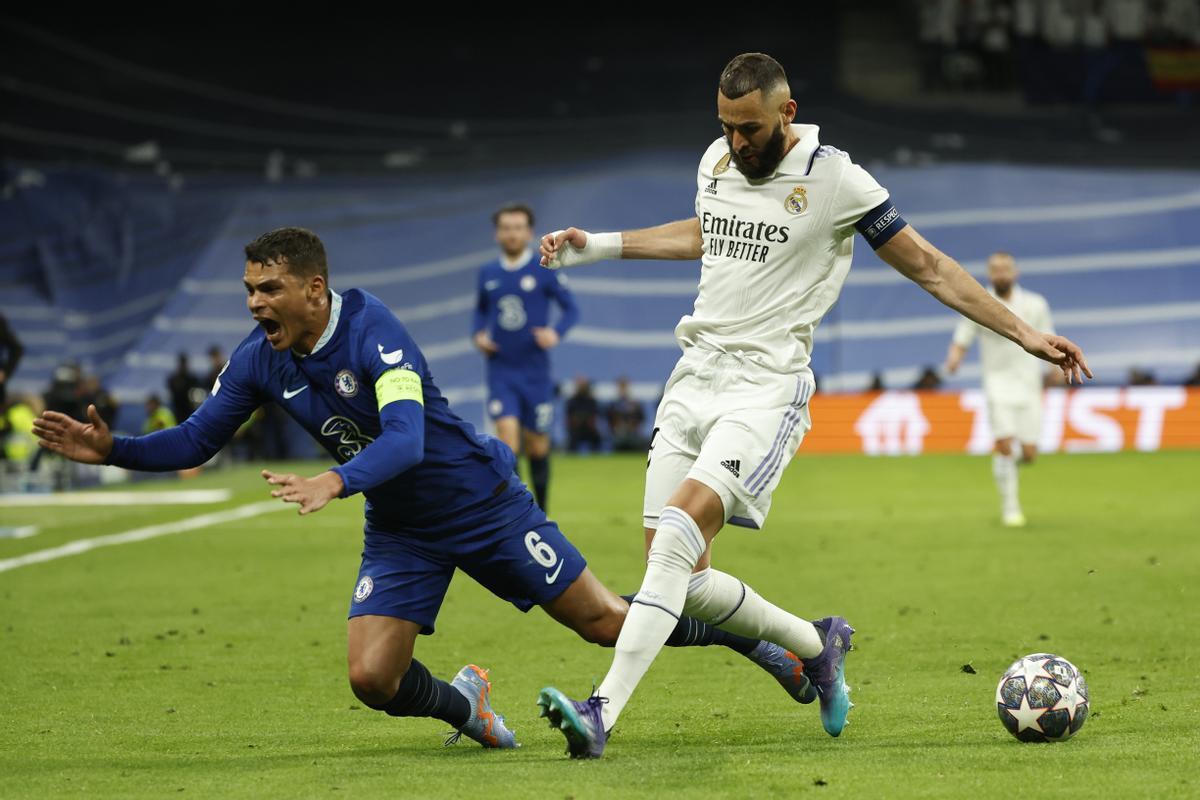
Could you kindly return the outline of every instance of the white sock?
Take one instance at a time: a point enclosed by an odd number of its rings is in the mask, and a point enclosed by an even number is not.
[[[610,730],[640,681],[676,625],[684,607],[689,575],[706,549],[704,538],[694,520],[685,511],[668,505],[663,509],[647,560],[647,568],[641,588],[632,602],[615,646],[613,662],[598,690],[599,695],[609,699],[602,709],[605,730]]]
[[[801,658],[808,658],[818,655],[824,647],[813,624],[789,613],[765,600],[751,588],[735,577],[711,568],[693,574],[689,581],[685,613],[707,623],[727,631],[751,638],[763,639],[783,646]]]
[[[993,456],[993,476],[1002,501],[1002,514],[1020,513],[1020,506],[1018,496],[1018,477],[1015,456],[996,453]]]

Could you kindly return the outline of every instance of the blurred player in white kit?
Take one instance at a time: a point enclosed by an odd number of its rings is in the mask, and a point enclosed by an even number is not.
[[[993,474],[1001,499],[1002,521],[1008,527],[1022,527],[1026,522],[1019,500],[1016,443],[1020,443],[1020,463],[1030,463],[1034,460],[1041,428],[1043,385],[1042,363],[1009,340],[964,317],[956,328],[946,357],[945,370],[951,374],[955,373],[972,344],[979,338],[984,388],[990,425],[995,442],[993,456]],[[991,294],[1015,315],[1035,329],[1050,334],[1054,333],[1049,307],[1044,297],[1017,285],[1018,269],[1011,253],[1001,251],[991,254],[987,263]]]

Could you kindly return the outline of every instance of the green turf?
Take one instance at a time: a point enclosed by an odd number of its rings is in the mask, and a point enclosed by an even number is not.
[[[802,457],[786,472],[766,532],[726,531],[718,541],[716,563],[803,616],[844,613],[859,630],[847,670],[858,706],[840,740],[823,734],[814,706],[800,707],[740,656],[717,648],[664,651],[627,709],[603,762],[565,760],[562,739],[536,718],[536,692],[547,683],[582,697],[608,668],[609,652],[581,642],[537,611],[524,616],[459,575],[432,637],[420,639],[417,656],[446,679],[467,661],[491,668],[495,702],[524,743],[518,752],[485,751],[465,739],[455,748],[441,748],[442,722],[396,719],[359,707],[345,683],[345,616],[360,551],[361,503],[350,499],[304,519],[287,512],[0,572],[0,797],[97,796],[272,797],[591,797],[678,796],[999,797],[1020,793],[1051,797],[1195,796],[1200,642],[1194,631],[1200,592],[1200,453],[1051,456],[1021,475],[1029,528],[1014,533],[999,526],[987,459]],[[555,460],[554,514],[610,588],[634,591],[641,578],[641,458]],[[1045,650],[1062,654],[1084,670],[1093,692],[1093,715],[1076,739],[1060,745],[1022,745],[997,721],[992,694],[1001,671],[1018,655]],[[31,539],[0,542],[0,559],[82,538],[193,516],[211,507],[127,507],[115,509],[0,509],[0,525],[47,525]],[[232,507],[266,497],[255,469],[205,475],[186,486],[236,488]]]

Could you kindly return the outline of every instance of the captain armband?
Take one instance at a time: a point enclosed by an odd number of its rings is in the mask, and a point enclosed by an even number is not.
[[[907,223],[900,214],[889,198],[865,214],[853,227],[862,235],[873,249],[877,250],[886,243],[896,234],[906,227]]]
[[[378,409],[382,410],[387,405],[398,400],[414,400],[423,406],[423,392],[421,378],[417,373],[409,369],[402,369],[398,368],[389,370],[383,373],[376,382],[375,387]]]

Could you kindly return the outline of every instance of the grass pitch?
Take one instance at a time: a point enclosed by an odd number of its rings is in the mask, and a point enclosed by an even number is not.
[[[1001,529],[987,459],[955,456],[896,459],[800,456],[786,473],[765,532],[725,531],[717,541],[716,564],[802,616],[843,613],[859,631],[846,669],[857,706],[841,739],[824,735],[814,706],[798,706],[746,659],[721,648],[666,650],[650,670],[600,762],[569,762],[560,736],[536,717],[536,692],[547,683],[582,697],[607,669],[610,652],[581,642],[537,610],[525,616],[459,575],[443,608],[437,635],[419,640],[417,656],[444,679],[470,661],[491,669],[494,701],[524,745],[516,752],[485,751],[467,740],[443,750],[440,721],[391,718],[358,705],[344,677],[345,616],[360,553],[361,501],[341,501],[306,519],[289,510],[154,540],[108,548],[0,573],[0,797],[97,796],[266,797],[636,797],[681,796],[996,797],[1027,793],[1051,797],[1198,796],[1200,642],[1194,630],[1200,601],[1200,453],[1051,456],[1020,474],[1028,529]],[[598,576],[617,592],[634,592],[641,577],[641,458],[556,458],[552,514],[585,554]],[[1037,650],[1059,653],[1084,670],[1093,694],[1092,716],[1075,740],[1055,745],[1021,745],[1000,726],[992,700],[997,679],[1012,659]],[[232,486],[235,498],[221,506],[0,509],[0,525],[41,525],[36,537],[0,541],[0,559],[268,498],[256,468],[203,475],[185,488]]]

